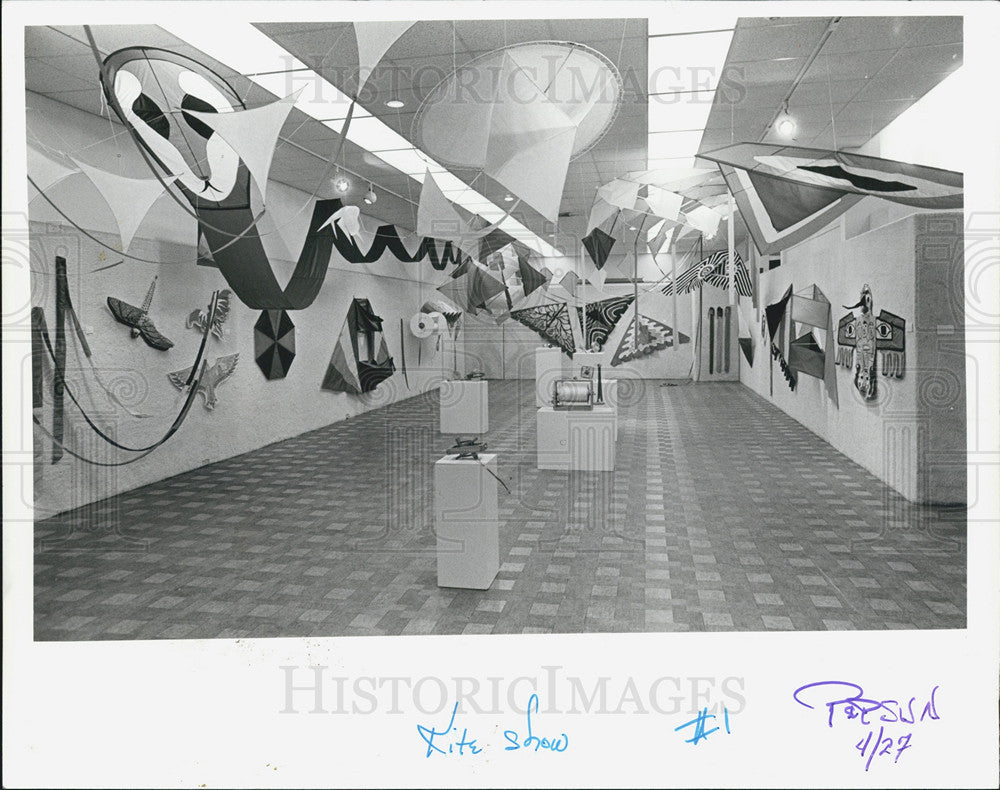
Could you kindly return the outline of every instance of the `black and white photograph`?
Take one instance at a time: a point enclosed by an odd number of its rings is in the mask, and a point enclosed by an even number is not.
[[[454,691],[426,714],[427,685],[408,675],[402,713],[373,668],[371,728],[387,707],[386,747],[362,746],[350,758],[419,760],[408,773],[302,774],[266,760],[195,770],[180,751],[162,776],[125,761],[109,783],[221,786],[703,784],[915,783],[961,739],[961,712],[984,666],[990,687],[980,735],[994,734],[954,786],[989,786],[996,776],[997,396],[1000,260],[995,81],[996,54],[982,43],[999,24],[995,6],[971,3],[13,3],[23,23],[4,35],[4,574],[5,622],[16,601],[18,650],[126,662],[154,659],[162,672],[247,650],[272,729],[302,712],[345,703],[345,686],[314,669],[336,665],[360,698],[355,659],[370,653]],[[809,730],[825,755],[834,725],[844,730],[830,778],[734,772],[672,780],[637,768],[584,768],[606,747],[614,718],[571,717],[606,689],[570,663],[579,652],[610,661],[617,713],[631,695],[656,718],[669,694],[635,662],[676,654],[713,682],[677,677],[676,715],[660,715],[670,748],[754,760],[771,706],[786,728]],[[527,740],[498,723],[472,747],[468,727],[488,670],[471,657],[522,652],[551,694],[516,692],[512,668],[489,713],[527,725]],[[48,775],[30,757],[5,786],[104,786],[95,766]],[[916,662],[901,689],[869,690],[858,668]],[[499,764],[531,745],[551,753],[495,775],[479,754],[488,740]],[[780,667],[785,646],[852,662]],[[571,675],[560,707],[556,667]],[[440,676],[415,669],[440,654]],[[752,693],[785,682],[781,699]]]

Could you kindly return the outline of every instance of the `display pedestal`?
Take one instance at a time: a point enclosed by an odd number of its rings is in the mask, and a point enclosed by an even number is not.
[[[587,410],[557,410],[550,406],[540,407],[537,412],[537,468],[542,469],[585,471],[615,471],[615,411],[609,406],[603,405]]]
[[[437,574],[438,586],[477,589],[489,589],[498,572],[500,563],[497,482],[487,469],[497,472],[496,454],[480,454],[479,460],[469,459],[458,460],[455,456],[446,456],[435,463],[435,518],[437,545]]]
[[[488,432],[488,382],[484,380],[457,380],[442,382],[439,387],[440,417],[440,433],[457,435],[470,434],[479,436]]]
[[[552,390],[555,381],[566,377],[563,368],[563,351],[558,348],[541,347],[536,349],[535,358],[536,397],[536,406],[546,406],[552,404]]]

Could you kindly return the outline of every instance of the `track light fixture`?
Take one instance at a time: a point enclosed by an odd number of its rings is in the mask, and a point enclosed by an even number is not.
[[[371,182],[369,185],[369,189],[363,198],[365,204],[370,205],[374,204],[378,198],[373,188],[373,184]]]
[[[339,194],[345,194],[351,189],[351,182],[349,178],[340,172],[339,165],[336,174],[332,182],[332,185],[335,192]]]

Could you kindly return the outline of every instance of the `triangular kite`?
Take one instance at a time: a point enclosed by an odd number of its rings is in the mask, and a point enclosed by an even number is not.
[[[219,134],[245,163],[261,194],[261,200],[265,199],[268,176],[280,132],[303,88],[291,95],[266,105],[246,110],[222,113],[184,110],[189,114]]]
[[[509,316],[516,320],[539,334],[542,338],[559,347],[571,357],[576,351],[569,314],[565,303],[550,303],[534,307],[511,311]]]
[[[628,307],[634,300],[634,296],[629,295],[589,303],[583,307],[577,307],[578,318],[584,335],[584,348],[588,350],[602,349],[618,322],[626,312]]]
[[[357,46],[359,63],[357,88],[358,94],[362,90],[371,74],[386,52],[415,22],[397,21],[368,21],[353,23]]]
[[[634,317],[626,330],[611,362],[611,366],[616,366],[620,364],[674,345],[674,330],[667,325],[643,315],[639,315],[638,331],[636,331]],[[678,344],[690,343],[690,338],[682,333],[678,332]]]
[[[529,295],[547,282],[546,277],[540,272],[531,266],[526,255],[518,254],[518,270],[525,296]]]
[[[73,160],[76,165],[93,183],[111,210],[117,224],[123,252],[127,252],[135,233],[152,206],[165,191],[162,183],[157,179],[138,179],[128,178],[104,171],[77,160]],[[169,185],[174,181],[174,177],[166,177],[164,182]]]

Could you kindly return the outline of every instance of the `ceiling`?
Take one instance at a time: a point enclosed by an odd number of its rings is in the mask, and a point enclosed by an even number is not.
[[[676,133],[700,136],[700,153],[741,141],[781,141],[806,146],[852,148],[865,142],[962,63],[962,21],[960,17],[816,18],[741,18],[735,26],[721,78],[703,127]],[[605,137],[570,164],[557,228],[527,207],[514,215],[537,235],[575,254],[597,187],[623,173],[647,167],[647,75],[660,64],[648,63],[649,30],[645,19],[601,19],[597,20],[525,20],[425,21],[416,23],[391,46],[358,101],[365,111],[354,122],[364,124],[369,113],[410,141],[413,116],[425,95],[457,65],[508,44],[542,40],[575,41],[599,51],[619,69],[624,87],[621,110]],[[95,59],[82,26],[36,27],[26,29],[26,89],[99,116],[103,112]],[[358,58],[350,23],[257,24],[257,29],[346,93]],[[277,181],[328,197],[330,188],[319,180],[341,140],[336,131],[296,107],[284,126],[270,175]],[[344,143],[343,164],[356,178],[349,202],[359,202],[369,180],[375,184],[380,200],[364,212],[380,220],[413,229],[420,183],[349,140]],[[169,48],[199,59],[229,81],[251,108],[276,97],[247,77],[155,25],[93,26],[92,31],[102,57],[121,47],[140,45]],[[474,171],[451,170],[498,206],[503,206],[506,189]],[[798,123],[793,141],[778,137],[772,125],[787,99],[787,111]],[[684,28],[670,44],[712,28]],[[346,106],[331,106],[329,118],[343,117]],[[404,108],[390,109],[384,104],[390,98],[404,101]],[[293,72],[286,81],[291,91],[301,86]],[[656,39],[664,25],[658,20]]]

